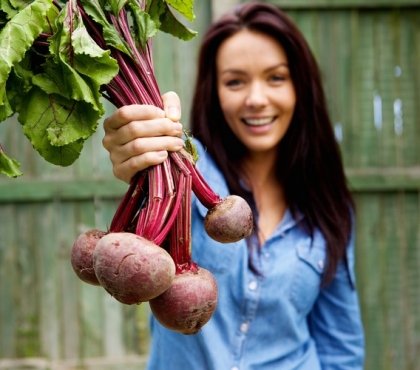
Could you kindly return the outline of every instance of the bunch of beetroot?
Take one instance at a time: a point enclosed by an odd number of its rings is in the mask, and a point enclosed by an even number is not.
[[[165,162],[138,173],[133,179],[115,214],[108,231],[90,230],[81,234],[74,243],[71,256],[72,266],[79,278],[88,283],[101,286],[116,299],[125,304],[138,304],[142,302],[149,302],[152,312],[162,325],[172,330],[186,334],[194,334],[209,320],[217,304],[217,286],[212,274],[199,266],[191,259],[191,204],[192,192],[209,210],[204,223],[209,235],[216,240],[225,243],[237,241],[251,234],[253,222],[250,207],[242,198],[232,195],[223,200],[210,188],[196,168],[192,156],[185,150],[171,154]],[[123,6],[117,15],[107,12],[107,20],[119,33],[130,51],[130,56],[107,44],[101,29],[79,2],[77,10],[81,15],[91,36],[101,47],[110,49],[113,57],[118,61],[119,73],[111,82],[103,87],[103,95],[117,107],[129,104],[153,104],[162,108],[161,96],[153,71],[150,38],[143,46],[136,42],[130,29],[130,13]]]

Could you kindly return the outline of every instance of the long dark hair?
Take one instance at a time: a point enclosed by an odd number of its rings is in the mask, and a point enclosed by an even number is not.
[[[299,212],[304,214],[304,226],[312,236],[315,228],[319,228],[327,241],[328,261],[324,281],[330,281],[334,275],[339,261],[345,257],[345,252],[351,233],[354,204],[351,194],[347,186],[339,147],[335,137],[328,111],[318,65],[307,43],[299,30],[286,14],[274,5],[256,2],[249,2],[238,6],[212,25],[204,35],[199,55],[198,73],[191,114],[191,121],[192,134],[201,141],[213,157],[226,179],[231,192],[243,196],[247,195],[239,181],[243,176],[240,165],[246,152],[245,148],[232,132],[226,122],[220,106],[217,90],[217,79],[216,58],[218,50],[223,41],[244,28],[261,32],[277,40],[283,47],[288,59],[288,63],[297,98],[294,114],[288,130],[278,147],[278,159],[276,166],[278,179],[282,183],[289,208],[294,216]]]

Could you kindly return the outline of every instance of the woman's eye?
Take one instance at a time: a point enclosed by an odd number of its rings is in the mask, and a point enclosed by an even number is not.
[[[274,75],[270,77],[270,80],[274,82],[282,82],[287,80],[287,77],[283,75]]]
[[[242,81],[238,79],[233,79],[226,81],[225,84],[228,88],[229,87],[233,88],[238,87],[242,84]]]

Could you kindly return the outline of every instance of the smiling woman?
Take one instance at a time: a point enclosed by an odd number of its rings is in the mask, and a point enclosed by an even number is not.
[[[282,46],[274,39],[262,33],[245,30],[237,33],[222,44],[217,55],[218,81],[218,92],[224,116],[230,128],[243,144],[247,147],[249,156],[263,152],[277,150],[277,145],[284,136],[292,119],[296,100],[294,87],[289,73],[287,57]]]
[[[255,230],[246,240],[225,244],[216,243],[205,231],[205,208],[197,199],[193,199],[192,220],[193,259],[215,274],[219,290],[218,305],[212,319],[197,333],[190,337],[169,331],[152,318],[152,339],[148,370],[175,369],[274,369],[278,370],[363,369],[364,339],[354,278],[353,200],[347,187],[339,150],[328,113],[317,64],[303,36],[287,16],[275,6],[253,1],[238,6],[212,25],[204,36],[199,55],[197,80],[192,105],[191,118],[192,132],[199,156],[197,166],[212,188],[223,197],[229,194],[241,195],[252,205]],[[115,173],[123,180],[129,179],[138,171],[146,170],[150,164],[148,158],[161,161],[155,154],[164,151],[174,151],[179,139],[168,123],[162,126],[162,117],[150,115],[150,106],[130,106],[131,118],[122,120],[121,109],[112,114],[105,122],[107,148],[110,152]],[[164,94],[165,110],[172,121],[180,120],[180,101],[175,93]],[[144,124],[144,130],[140,136],[134,132],[127,138],[126,126]],[[148,151],[137,153],[129,143],[152,148]],[[124,136],[124,150],[119,144]]]

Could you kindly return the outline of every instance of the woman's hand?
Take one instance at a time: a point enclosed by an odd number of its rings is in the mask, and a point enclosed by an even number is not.
[[[104,125],[105,135],[102,142],[105,149],[109,151],[114,175],[118,178],[128,183],[134,174],[150,166],[161,163],[168,157],[168,151],[177,151],[183,147],[182,132],[182,126],[179,122],[181,116],[180,101],[178,96],[173,92],[168,92],[162,96],[165,110],[149,105],[130,105],[119,108],[105,120]]]

